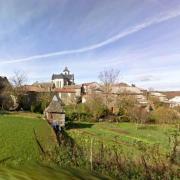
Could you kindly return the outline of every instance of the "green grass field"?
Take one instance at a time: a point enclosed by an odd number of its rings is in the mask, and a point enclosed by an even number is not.
[[[35,131],[39,140],[44,148],[47,149],[51,148],[55,143],[55,138],[51,128],[50,127],[47,123],[47,122],[40,118],[32,114],[33,115],[27,114],[27,116],[24,112],[24,114],[8,114],[0,115],[0,160],[6,159],[10,159],[6,163],[10,162],[15,165],[24,163],[28,162],[34,162],[38,161],[40,157],[39,148],[36,142],[34,133],[34,129]]]
[[[139,143],[152,146],[155,145],[159,145],[160,148],[162,153],[169,151],[170,149],[169,139],[170,135],[175,128],[175,126],[171,125],[145,125],[147,126],[138,125],[138,126],[134,123],[94,123],[90,124],[86,123],[77,123],[72,129],[68,130],[68,133],[77,143],[85,145],[89,145],[91,138],[95,142],[93,143],[98,144],[102,142],[107,146],[112,146],[115,144],[120,146],[128,153],[137,153],[138,149],[138,145]]]

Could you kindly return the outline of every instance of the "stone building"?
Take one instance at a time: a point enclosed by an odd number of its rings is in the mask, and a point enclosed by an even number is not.
[[[55,95],[52,100],[48,107],[46,108],[44,112],[45,118],[50,124],[55,124],[55,123],[59,125],[60,127],[64,127],[65,125],[65,113],[63,109],[63,104],[60,98],[56,95]]]
[[[64,86],[68,86],[76,84],[74,82],[74,74],[71,74],[68,68],[66,66],[63,72],[64,73],[57,74],[53,74],[52,77],[53,88],[63,88]]]

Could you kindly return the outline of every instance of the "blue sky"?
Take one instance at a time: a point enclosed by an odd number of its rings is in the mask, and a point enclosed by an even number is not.
[[[109,68],[120,69],[121,81],[135,84],[140,87],[157,89],[162,90],[180,90],[180,0],[81,0],[0,0],[0,75],[11,77],[14,71],[20,70],[26,73],[30,83],[37,81],[50,81],[52,73],[60,73],[63,69],[65,65],[74,72],[76,83],[93,81],[97,81],[99,72]]]

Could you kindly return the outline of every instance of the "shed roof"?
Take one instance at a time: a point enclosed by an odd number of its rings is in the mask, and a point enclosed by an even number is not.
[[[63,106],[63,104],[60,98],[59,98],[55,95],[52,100],[48,107],[47,107],[45,111],[47,112],[56,113],[64,113]]]

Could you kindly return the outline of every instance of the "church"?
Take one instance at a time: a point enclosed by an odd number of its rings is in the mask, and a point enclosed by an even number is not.
[[[71,73],[67,67],[66,66],[63,72],[64,73],[57,74],[53,74],[52,77],[53,88],[63,88],[64,86],[68,86],[76,84],[74,82],[74,74],[71,74]]]

